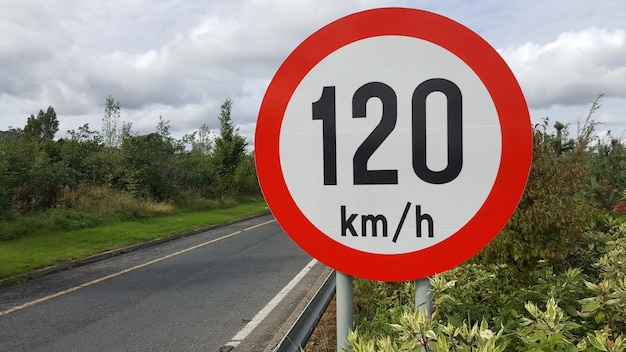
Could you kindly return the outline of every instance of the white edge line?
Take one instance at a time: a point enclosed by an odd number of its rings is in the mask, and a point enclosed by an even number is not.
[[[317,263],[317,259],[313,259],[277,294],[264,308],[263,308],[255,315],[253,319],[244,326],[225,346],[237,347],[266,317],[282,300],[302,279],[312,268]]]

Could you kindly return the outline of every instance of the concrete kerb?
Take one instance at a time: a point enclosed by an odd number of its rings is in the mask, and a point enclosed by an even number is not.
[[[155,245],[204,232],[244,221],[271,214],[268,210],[267,212],[233,220],[226,222],[205,227],[178,233],[148,241],[117,249],[104,252],[79,259],[61,263],[39,269],[26,273],[6,278],[0,280],[0,288],[15,285],[33,279],[54,273],[100,261],[105,259]]]

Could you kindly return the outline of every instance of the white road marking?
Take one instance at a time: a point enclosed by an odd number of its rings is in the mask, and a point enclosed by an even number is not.
[[[252,226],[243,230],[238,231],[216,238],[168,255],[117,272],[73,287],[26,303],[0,312],[0,316],[6,315],[29,307],[64,295],[78,290],[104,281],[141,268],[154,264],[179,255],[234,236],[265,225],[275,222],[275,220],[271,220],[266,222]]]
[[[312,268],[317,263],[317,259],[313,259],[277,294],[264,308],[263,308],[255,315],[253,319],[244,326],[225,346],[235,348],[251,333],[282,300],[302,279]]]

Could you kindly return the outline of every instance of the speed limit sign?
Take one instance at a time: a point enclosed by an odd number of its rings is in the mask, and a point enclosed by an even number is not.
[[[523,192],[530,168],[532,149],[532,132],[527,105],[516,79],[502,58],[486,41],[464,26],[440,15],[414,9],[384,8],[355,13],[331,23],[311,35],[290,54],[277,71],[268,88],[260,108],[255,135],[255,152],[258,177],[265,198],[276,219],[290,237],[313,257],[346,274],[374,280],[395,281],[419,279],[451,268],[470,258],[496,236],[512,214]]]

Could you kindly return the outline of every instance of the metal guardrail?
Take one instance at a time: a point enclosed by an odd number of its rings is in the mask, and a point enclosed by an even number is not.
[[[324,313],[336,290],[335,271],[333,270],[297,319],[291,327],[285,336],[272,352],[299,352],[303,349],[320,319]]]

